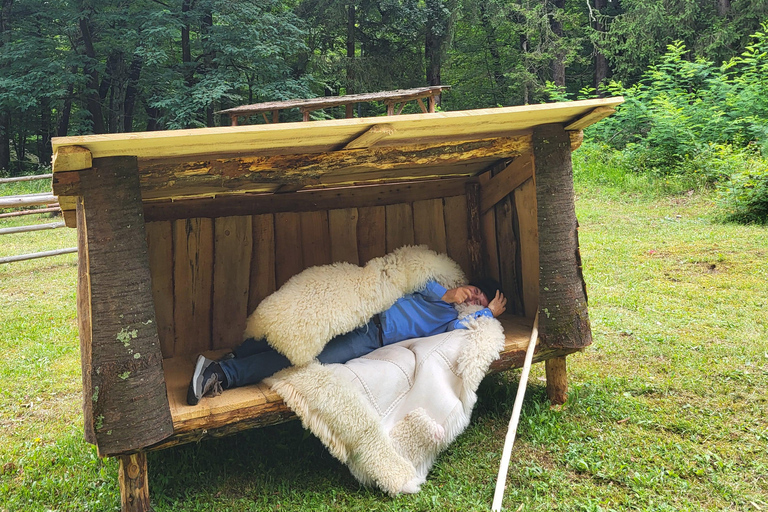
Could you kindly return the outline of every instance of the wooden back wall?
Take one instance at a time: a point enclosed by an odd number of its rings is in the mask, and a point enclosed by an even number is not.
[[[293,276],[307,267],[341,261],[364,265],[367,261],[404,245],[423,244],[438,252],[444,252],[460,264],[466,275],[470,275],[467,197],[463,195],[379,206],[211,218],[196,218],[146,223],[153,293],[162,352],[165,358],[199,353],[208,350],[234,347],[240,343],[247,315],[255,309],[259,302]]]

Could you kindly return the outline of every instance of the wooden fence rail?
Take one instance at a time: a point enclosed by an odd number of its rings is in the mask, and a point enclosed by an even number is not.
[[[13,217],[30,214],[56,212],[61,211],[58,202],[57,197],[49,192],[9,196],[0,196],[0,208],[23,208],[43,205],[47,208],[9,212],[0,214],[0,218]],[[0,257],[0,264],[15,262],[78,252],[76,247],[67,248],[12,256]],[[0,235],[61,228],[66,226],[64,222],[19,226],[7,228],[0,228]],[[0,178],[0,184],[45,179],[51,179],[53,174],[27,176],[12,178]]]
[[[0,264],[46,257],[65,254],[77,252],[77,247],[61,249],[35,253],[13,256],[4,257],[0,257]]]
[[[38,175],[26,176],[7,178],[0,178],[0,184],[26,181],[30,181],[44,179],[51,179],[53,175],[50,173],[48,174]]]
[[[48,192],[47,193],[19,195],[13,196],[4,196],[0,197],[0,208],[19,208],[32,206],[47,205],[53,203],[57,203],[57,197]]]
[[[19,226],[7,228],[0,228],[0,235],[27,232],[37,231],[41,230],[54,229],[66,227],[64,222],[55,222],[57,223],[40,224]]]

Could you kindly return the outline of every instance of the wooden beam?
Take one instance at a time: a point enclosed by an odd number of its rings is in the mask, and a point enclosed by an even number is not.
[[[84,362],[90,380],[84,388],[84,399],[92,412],[90,428],[95,435],[99,456],[107,456],[137,450],[166,438],[174,432],[166,391],[152,294],[146,237],[135,156],[94,159],[93,165],[82,185],[82,202],[78,202],[78,211],[83,217],[78,229],[85,234],[85,257],[79,258],[87,279],[89,304],[80,304],[90,320],[89,331],[81,334],[91,347]]]
[[[67,249],[62,249],[26,254],[13,256],[0,257],[0,264],[22,261],[66,254],[77,252],[77,248],[65,248]]]
[[[349,150],[308,154],[246,157],[167,164],[148,164],[139,170],[143,199],[179,198],[191,195],[226,193],[233,191],[252,191],[275,185],[298,184],[304,186],[320,181],[326,184],[398,178],[402,172],[406,176],[419,176],[418,172],[433,174],[461,173],[462,165],[513,157],[521,154],[530,148],[530,138],[526,134],[510,137],[421,145],[374,147],[367,151]]]
[[[270,194],[236,195],[230,196],[224,201],[215,198],[191,199],[167,202],[152,202],[144,204],[145,217],[149,221],[182,219],[200,217],[216,218],[224,216],[251,215],[285,212],[298,212],[344,208],[381,206],[423,199],[431,199],[465,194],[465,184],[474,179],[462,177],[446,179],[414,181],[397,183],[313,190],[304,190],[287,194]]]
[[[372,146],[382,139],[394,133],[394,128],[389,124],[378,124],[371,127],[366,131],[352,140],[344,146],[343,150],[361,149],[368,148]]]
[[[571,151],[577,150],[581,145],[583,141],[584,137],[583,130],[574,130],[572,131],[568,131],[569,136],[571,145]]]
[[[57,172],[74,170],[89,169],[92,165],[92,155],[90,150],[81,146],[60,146],[55,151],[52,160],[52,166],[54,166]]]
[[[427,108],[424,104],[421,98],[418,98],[416,99],[423,113],[428,113],[428,109]]]
[[[491,180],[482,186],[480,211],[481,215],[485,213],[501,200],[533,176],[533,165],[530,153],[518,157],[514,160],[503,170],[491,178]]]
[[[80,170],[73,170],[75,171],[58,172],[53,174],[52,181],[52,190],[54,195],[59,196],[76,196],[80,195]]]
[[[540,269],[539,286],[539,328],[541,341],[547,346],[561,348],[581,348],[591,344],[592,338],[587,308],[586,288],[582,273],[578,237],[569,136],[560,124],[550,124],[534,128],[533,139],[536,182],[537,217],[539,240],[539,265]]]
[[[121,512],[147,512],[151,511],[149,495],[147,460],[145,452],[138,452],[127,455],[122,455],[118,456],[119,463],[118,474],[118,478],[121,496]]]
[[[581,130],[599,121],[615,112],[615,108],[608,106],[601,106],[603,107],[598,107],[592,110],[588,113],[572,121],[564,127],[566,131]]]

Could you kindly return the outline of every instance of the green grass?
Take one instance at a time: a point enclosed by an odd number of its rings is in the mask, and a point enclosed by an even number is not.
[[[583,353],[569,357],[570,399],[564,407],[550,408],[546,400],[542,365],[534,366],[513,455],[504,504],[509,510],[618,511],[768,510],[768,228],[713,223],[713,198],[706,193],[670,195],[641,188],[617,189],[612,182],[581,179],[577,186],[580,239],[595,343]],[[358,485],[345,468],[295,422],[149,454],[151,498],[156,511],[347,510],[488,510],[504,438],[514,399],[519,371],[486,378],[471,426],[439,459],[420,494],[393,499]],[[79,352],[75,311],[76,255],[65,256],[0,266],[0,346],[5,362],[0,368],[0,511],[44,511],[119,510],[116,460],[100,460],[82,439]],[[0,245],[1,255],[76,245],[74,229],[5,236]]]

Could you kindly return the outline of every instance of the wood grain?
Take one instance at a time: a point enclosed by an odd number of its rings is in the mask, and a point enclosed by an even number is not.
[[[414,244],[414,234],[412,205],[409,203],[400,203],[386,206],[386,252],[388,253],[402,246]]]
[[[448,256],[458,263],[466,276],[471,275],[471,269],[469,251],[468,217],[467,212],[467,199],[465,195],[460,196],[446,197],[444,200],[444,219],[446,239],[446,246]],[[478,247],[481,245],[478,239]]]
[[[172,223],[168,221],[146,223],[148,253],[152,284],[152,290],[158,334],[160,341],[163,357],[173,357],[175,350],[173,263],[173,236]]]
[[[299,213],[286,212],[288,213],[275,213],[275,263],[276,283],[277,289],[294,275],[296,275],[304,269],[301,231],[301,218]]]
[[[248,307],[249,314],[256,308],[261,301],[276,290],[275,246],[274,215],[270,214],[253,215],[252,220],[253,233],[252,238],[253,244],[252,253]]]
[[[358,211],[355,207],[345,209],[334,209],[328,211],[329,228],[330,234],[331,256],[332,262],[346,262],[355,264],[359,264],[358,241],[357,233],[358,219]]]
[[[357,231],[359,262],[362,265],[366,263],[373,258],[385,255],[387,251],[386,246],[386,210],[384,206],[358,207],[358,218]]]
[[[174,222],[174,296],[175,354],[198,354],[211,348],[212,289],[214,246],[212,219],[193,218]]]
[[[447,249],[444,215],[443,203],[442,199],[433,199],[429,200],[414,201],[413,206],[413,218],[414,242],[418,245],[426,245],[431,249],[439,253],[446,253]]]
[[[216,219],[214,227],[215,237],[213,284],[212,349],[229,348],[237,346],[241,341],[248,310],[251,259],[253,247],[253,234],[252,219],[249,215],[240,217],[224,217]]]

